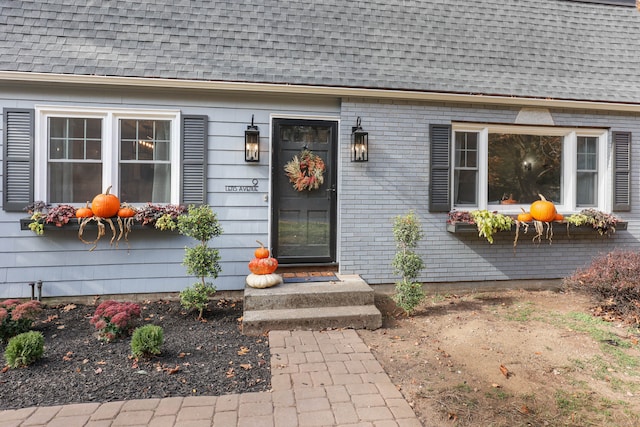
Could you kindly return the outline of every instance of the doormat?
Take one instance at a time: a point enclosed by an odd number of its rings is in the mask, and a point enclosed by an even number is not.
[[[282,275],[284,283],[297,283],[314,282],[318,282],[339,281],[338,277],[332,272],[306,272],[302,273],[283,273]]]

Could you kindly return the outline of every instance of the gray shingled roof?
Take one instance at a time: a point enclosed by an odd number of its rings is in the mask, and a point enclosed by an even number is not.
[[[634,8],[555,0],[373,0],[351,1],[329,0],[225,0],[139,0],[132,2],[104,0],[1,0],[0,5],[0,71],[6,71],[224,81],[236,81],[447,92],[640,103],[640,13]]]

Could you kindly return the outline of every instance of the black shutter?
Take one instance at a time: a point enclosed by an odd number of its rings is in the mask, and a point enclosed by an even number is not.
[[[631,132],[617,132],[612,132],[614,157],[613,184],[613,211],[631,211],[631,191],[630,187],[631,177],[631,164],[630,160],[631,152]]]
[[[429,208],[430,212],[447,212],[451,209],[450,194],[450,155],[451,125],[431,125],[430,127],[430,181]]]
[[[200,115],[184,115],[182,118],[182,168],[181,203],[185,205],[199,205],[206,204],[207,200],[206,172],[207,162],[208,117]]]
[[[34,110],[28,109],[22,109],[4,108],[3,113],[3,139],[4,143],[3,180],[3,210],[8,211],[22,211],[29,204],[33,202],[33,161],[34,139]]]

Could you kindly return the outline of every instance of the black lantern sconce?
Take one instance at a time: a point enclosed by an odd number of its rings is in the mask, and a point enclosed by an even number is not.
[[[359,116],[355,127],[352,127],[351,146],[351,162],[368,162],[368,132],[363,131],[361,125],[361,119]]]
[[[254,117],[252,114],[252,120],[251,125],[247,125],[247,129],[245,132],[245,162],[259,162],[259,156],[260,152],[259,141],[260,134],[257,126],[254,125]]]

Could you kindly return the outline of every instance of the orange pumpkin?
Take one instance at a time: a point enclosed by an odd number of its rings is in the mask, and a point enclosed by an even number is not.
[[[547,200],[541,195],[539,195],[541,199],[536,201],[531,204],[530,211],[531,215],[534,220],[545,222],[550,222],[554,220],[556,216],[556,210],[555,205],[551,202]]]
[[[523,212],[517,215],[517,220],[521,222],[531,222],[533,219],[532,215],[521,208]]]
[[[277,259],[269,257],[270,258],[255,258],[250,261],[248,265],[250,271],[257,275],[262,275],[274,273],[278,266]]]
[[[260,248],[257,248],[254,252],[254,256],[261,259],[264,258],[268,258],[269,256],[269,249],[265,248],[263,243],[259,241],[256,240],[257,243],[260,244]]]
[[[123,218],[128,218],[132,217],[136,214],[136,210],[132,207],[128,205],[124,205],[117,211],[117,216]]]
[[[76,210],[76,217],[79,218],[84,218],[93,217],[93,213],[89,206],[89,202],[87,200],[85,207],[80,208]]]
[[[562,214],[558,213],[556,213],[554,220],[555,221],[562,221],[564,220],[564,216]]]
[[[96,195],[92,201],[91,205],[91,209],[94,215],[104,218],[109,218],[115,216],[118,212],[120,208],[120,202],[117,196],[109,193],[112,186],[109,186],[106,190],[104,194]]]

